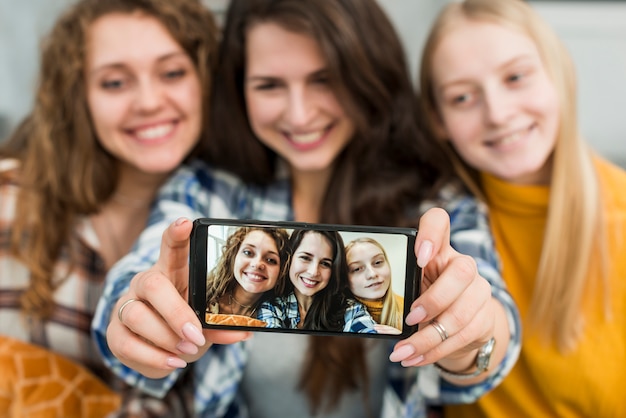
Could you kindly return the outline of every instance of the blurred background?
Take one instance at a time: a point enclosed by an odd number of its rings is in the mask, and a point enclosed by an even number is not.
[[[569,49],[577,66],[579,91],[579,110],[581,127],[586,138],[598,152],[616,163],[626,167],[626,78],[626,0],[602,1],[548,1],[529,1],[559,34]],[[41,38],[48,30],[59,13],[75,0],[0,0],[0,139],[4,138],[28,111],[31,106],[38,65],[38,49]],[[412,72],[417,79],[417,65],[422,45],[433,18],[448,0],[378,0],[396,25],[405,45]],[[229,0],[203,0],[213,10],[220,19]]]

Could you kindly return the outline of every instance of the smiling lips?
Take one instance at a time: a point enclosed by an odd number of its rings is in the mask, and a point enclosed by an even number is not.
[[[384,282],[385,281],[378,281],[380,282],[375,282],[366,286],[365,288],[370,288],[377,287],[381,286]]]
[[[306,287],[311,288],[312,288],[318,285],[319,282],[310,279],[302,276],[300,276],[300,279]]]
[[[329,127],[319,130],[307,133],[298,134],[290,133],[285,134],[291,143],[304,150],[312,148],[324,140],[330,131],[333,126],[329,126]]]
[[[136,129],[131,131],[138,139],[143,140],[149,141],[158,139],[163,138],[169,135],[174,131],[176,123],[174,122],[168,122],[150,126],[146,128]]]
[[[244,276],[245,274],[246,278],[252,282],[261,282],[267,279],[265,276],[260,274],[256,271],[246,272],[244,270]]]
[[[507,145],[515,143],[526,137],[529,132],[535,127],[535,124],[531,124],[529,127],[517,130],[507,135],[485,141],[486,145],[491,147],[495,147]]]

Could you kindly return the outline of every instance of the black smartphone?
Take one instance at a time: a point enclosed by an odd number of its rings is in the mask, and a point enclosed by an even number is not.
[[[417,266],[414,248],[417,230],[412,228],[356,226],[286,222],[201,218],[194,221],[190,244],[189,302],[205,328],[240,329],[258,331],[393,338],[405,338],[417,329],[407,325],[404,320],[420,291],[421,269]]]

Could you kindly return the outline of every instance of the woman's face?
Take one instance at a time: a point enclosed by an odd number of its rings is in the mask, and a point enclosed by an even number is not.
[[[381,299],[389,289],[391,281],[391,270],[383,252],[378,246],[368,242],[354,243],[347,253],[347,257],[349,276],[349,282],[350,288],[353,294],[358,297],[372,300]]]
[[[252,130],[260,140],[287,161],[293,172],[312,172],[330,169],[338,155],[350,141],[354,133],[354,125],[338,101],[330,85],[326,62],[316,41],[308,36],[288,31],[273,23],[261,23],[252,26],[247,33],[245,93],[248,115]]]
[[[533,40],[521,32],[488,22],[464,20],[460,22],[444,36],[435,51],[432,59],[433,89],[442,123],[442,129],[462,158],[471,166],[480,171],[489,173],[506,181],[523,184],[544,184],[549,182],[551,170],[551,157],[556,141],[560,118],[559,113],[560,106],[556,89],[549,77]]]
[[[328,284],[331,278],[333,263],[333,253],[331,245],[323,235],[313,232],[308,232],[303,236],[302,240],[293,255],[289,271],[289,277],[295,289],[296,293],[306,296],[312,296],[325,288]]]
[[[241,244],[234,261],[234,276],[240,286],[247,292],[256,294],[265,292],[274,288],[277,282],[280,270],[281,261],[278,249],[273,238],[263,231],[253,230],[247,234]]]
[[[101,145],[124,163],[146,173],[166,173],[176,168],[188,154],[198,141],[202,124],[201,84],[196,69],[190,58],[159,21],[154,18],[139,14],[124,14],[112,13],[99,18],[91,26],[88,33],[86,67],[87,100],[95,130]]]

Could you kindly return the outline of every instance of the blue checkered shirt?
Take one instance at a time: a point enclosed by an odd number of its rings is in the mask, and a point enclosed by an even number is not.
[[[250,414],[240,393],[239,387],[247,360],[246,342],[224,345],[213,345],[203,357],[185,370],[176,370],[163,379],[149,379],[122,364],[109,350],[106,340],[106,329],[114,305],[121,295],[126,292],[134,275],[151,267],[158,259],[161,236],[170,223],[180,217],[192,219],[200,217],[276,220],[293,220],[289,179],[283,176],[267,187],[261,188],[247,186],[231,175],[211,168],[200,162],[195,162],[188,166],[181,167],[162,189],[150,218],[148,227],[139,238],[132,251],[112,268],[107,276],[104,292],[98,304],[92,325],[93,336],[106,365],[128,383],[156,396],[164,396],[183,372],[193,373],[194,391],[194,407],[198,417],[245,418]],[[415,210],[421,212],[429,206],[440,206],[448,211],[451,221],[451,243],[459,252],[472,256],[476,261],[480,274],[491,283],[493,296],[501,302],[506,310],[511,337],[505,358],[482,383],[469,386],[455,386],[447,383],[436,374],[431,366],[404,368],[397,363],[391,363],[383,399],[381,418],[425,418],[425,403],[467,403],[473,401],[496,386],[508,373],[519,356],[521,331],[519,313],[509,294],[499,273],[499,266],[486,217],[486,209],[473,198],[458,192],[458,188],[451,186],[443,190],[437,201],[427,203]],[[389,353],[394,343],[390,342]]]
[[[259,308],[257,318],[266,322],[266,327],[273,328],[285,328],[296,329],[301,319],[298,306],[298,302],[294,293],[291,293],[285,297],[263,302]],[[375,322],[363,304],[354,300],[349,300],[344,316],[344,332],[359,333],[377,333],[374,328]]]

